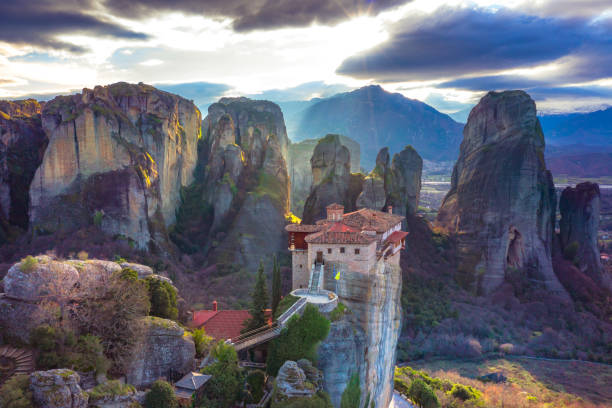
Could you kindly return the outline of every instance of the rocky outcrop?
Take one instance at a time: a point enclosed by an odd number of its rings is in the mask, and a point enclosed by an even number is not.
[[[158,379],[163,377],[168,378],[179,377],[194,369],[195,348],[194,343],[190,335],[174,321],[153,317],[146,317],[143,321],[145,327],[141,341],[135,347],[132,360],[128,364],[126,379],[128,383],[140,388],[149,386]]]
[[[310,161],[313,180],[313,185],[305,204],[302,218],[304,223],[312,224],[318,219],[325,218],[325,209],[328,204],[337,203],[344,205],[347,211],[353,210],[355,206],[355,201],[351,199],[350,187],[351,183],[350,160],[350,151],[341,143],[340,136],[330,134],[318,141]],[[361,191],[361,184],[358,189]]]
[[[315,148],[320,139],[309,139],[296,143],[290,143],[287,163],[288,171],[291,181],[291,211],[295,214],[303,214],[304,203],[310,192],[313,182],[311,167],[309,160],[312,156]],[[339,135],[341,143],[348,148],[350,155],[350,169],[351,173],[356,173],[360,172],[360,157],[361,153],[359,143],[343,135]]]
[[[298,362],[287,360],[279,370],[276,379],[275,385],[274,402],[280,402],[297,398],[307,398],[312,396],[320,389],[316,383],[311,382]],[[318,377],[320,374],[317,369],[309,365],[302,361],[302,366],[306,367],[312,376]]]
[[[57,369],[46,371],[39,371],[35,372],[30,375],[30,388],[32,392],[33,398],[39,408],[86,408],[88,405],[88,397],[87,393],[83,391],[79,385],[80,377],[76,372],[66,369]]]
[[[368,274],[346,270],[345,266],[326,262],[324,285],[327,290],[335,290],[340,300],[350,311],[342,320],[332,323],[329,335],[319,346],[319,367],[324,373],[324,387],[331,397],[334,406],[339,407],[342,393],[353,374],[359,373],[362,393],[361,401],[365,401],[369,398],[375,407],[389,407],[393,391],[393,376],[396,357],[396,351],[401,323],[401,294],[402,280],[400,267],[379,261]],[[340,281],[335,281],[333,271],[340,271],[341,277]]]
[[[554,292],[565,293],[553,272],[551,258],[551,252],[556,200],[551,174],[546,169],[544,158],[544,137],[538,120],[534,101],[523,91],[489,92],[471,112],[466,126],[458,160],[453,171],[451,187],[439,211],[436,223],[457,236],[459,255],[458,280],[466,286],[488,293],[501,284],[507,272],[519,273],[530,286],[539,283]]]
[[[271,260],[273,254],[282,250],[287,245],[284,233],[285,217],[289,211],[289,181],[285,159],[288,141],[280,108],[269,101],[256,101],[245,98],[224,98],[210,106],[208,115],[204,121],[204,136],[199,148],[199,160],[195,175],[197,181],[190,187],[194,193],[194,201],[186,201],[184,208],[209,208],[208,212],[199,229],[204,234],[183,234],[176,242],[187,240],[194,251],[208,251],[209,264],[217,264],[218,269],[226,272],[242,267],[255,271],[260,259]],[[187,230],[195,221],[187,215],[179,229]]]
[[[561,216],[560,223],[560,243],[562,251],[567,251],[568,246],[578,244],[578,249],[574,262],[579,266],[580,270],[588,276],[595,282],[612,290],[612,278],[604,271],[600,262],[600,255],[598,246],[597,235],[599,229],[600,211],[600,190],[597,183],[585,182],[572,187],[566,187],[561,194],[559,207]]]
[[[166,226],[174,222],[181,187],[191,184],[197,157],[197,141],[200,136],[201,114],[192,102],[143,84],[116,83],[112,85],[83,90],[81,94],[58,97],[46,104],[42,111],[42,127],[49,139],[49,144],[30,187],[31,210],[30,217],[34,232],[49,232],[74,229],[90,224],[98,212],[100,228],[108,234],[128,236],[141,248],[148,248],[151,242],[162,247],[166,240]]]
[[[28,211],[30,206],[29,188],[36,170],[41,163],[48,140],[41,126],[41,104],[32,99],[16,101],[0,101],[0,245],[15,236],[14,226],[27,231],[29,223]]]
[[[383,210],[392,205],[394,213],[403,215],[416,213],[418,207],[421,185],[421,177],[423,162],[418,153],[410,146],[406,146],[402,151],[394,155],[390,165],[389,160],[389,153],[388,148],[381,149],[376,159],[376,166],[364,180],[363,189],[358,198],[356,204],[357,208],[367,207],[377,210]]]

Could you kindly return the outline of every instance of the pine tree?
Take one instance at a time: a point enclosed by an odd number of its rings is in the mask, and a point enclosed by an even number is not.
[[[266,284],[266,278],[264,272],[263,262],[260,261],[260,264],[258,270],[256,283],[252,295],[252,304],[250,309],[251,319],[248,321],[246,329],[251,330],[264,326],[266,324],[265,313],[265,309],[267,308],[269,300]]]
[[[274,257],[273,268],[272,293],[272,304],[271,302],[272,315],[274,316],[281,300],[281,279],[280,268],[276,256]]]

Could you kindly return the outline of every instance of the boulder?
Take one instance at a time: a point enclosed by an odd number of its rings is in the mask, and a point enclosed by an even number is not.
[[[166,227],[174,222],[176,209],[179,203],[181,188],[191,183],[197,158],[197,140],[201,133],[201,114],[192,102],[143,84],[116,83],[108,86],[83,89],[82,93],[68,96],[59,96],[46,104],[42,110],[42,128],[49,139],[49,145],[31,183],[30,192],[31,205],[30,218],[34,233],[77,229],[90,224],[95,214],[102,214],[99,227],[108,234],[128,236],[140,249],[148,249],[150,241],[163,247],[166,239]]]
[[[459,256],[457,278],[464,286],[483,293],[489,293],[503,283],[507,270],[517,271],[525,285],[539,285],[566,297],[566,293],[553,272],[551,258],[556,198],[551,174],[546,169],[544,158],[544,136],[536,114],[535,102],[524,91],[506,91],[502,92],[489,92],[470,113],[465,129],[459,157],[453,171],[450,190],[445,197],[437,217],[437,225],[457,236]]]
[[[154,272],[152,268],[148,266],[140,264],[125,262],[124,262],[120,264],[121,268],[126,269],[131,269],[137,272],[138,276],[138,278],[144,278],[150,275],[154,274]]]
[[[128,364],[126,375],[126,382],[140,388],[149,386],[159,378],[167,378],[171,380],[190,372],[194,367],[195,347],[190,335],[174,321],[153,317],[147,317],[142,320],[145,326],[141,341],[135,346],[132,359]]]
[[[391,165],[390,170],[391,177],[387,187],[387,205],[393,206],[393,212],[402,215],[415,215],[418,207],[421,185],[421,178],[423,162],[420,156],[412,146],[406,146],[402,151],[394,155]]]
[[[35,173],[41,162],[48,143],[48,138],[41,126],[41,110],[43,105],[32,99],[14,101],[0,101],[0,245],[16,235],[15,226],[26,231],[29,225],[29,209],[30,205],[29,188]]]
[[[600,256],[597,237],[599,227],[601,202],[600,197],[600,190],[597,183],[585,182],[572,187],[566,187],[561,194],[559,207],[561,216],[560,223],[560,242],[562,251],[575,242],[580,246],[576,255],[576,261],[584,273],[596,282],[612,290],[612,278],[604,271],[600,262]]]
[[[30,388],[33,394],[33,398],[39,408],[86,408],[88,405],[88,397],[87,393],[83,391],[79,385],[79,376],[76,372],[66,369],[57,369],[46,371],[36,371],[30,375]]]
[[[315,394],[317,390],[313,384],[309,382],[304,372],[295,361],[288,360],[280,368],[276,378],[275,395],[274,397],[275,401],[282,401],[287,399],[305,397],[309,397]]]
[[[36,302],[40,300],[51,292],[56,295],[62,294],[67,297],[71,297],[76,295],[76,287],[80,277],[78,270],[74,266],[67,262],[59,262],[45,256],[39,256],[35,258],[36,262],[31,266],[26,267],[23,261],[15,264],[10,268],[4,279],[5,293],[10,298],[28,302]]]

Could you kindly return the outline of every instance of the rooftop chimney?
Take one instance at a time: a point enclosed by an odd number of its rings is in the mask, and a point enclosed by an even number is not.
[[[390,214],[394,213],[392,212],[393,208],[392,205],[388,205],[387,210],[388,213]]]
[[[342,217],[344,213],[344,206],[343,206],[339,204],[335,203],[330,205],[329,204],[326,208],[327,214],[327,220],[330,221],[338,221],[342,220]]]
[[[218,304],[216,300],[214,301],[213,302],[213,311],[216,311],[214,312],[218,311]]]

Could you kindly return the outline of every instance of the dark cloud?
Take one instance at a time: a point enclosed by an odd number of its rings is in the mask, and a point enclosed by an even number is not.
[[[146,39],[147,35],[133,31],[111,22],[102,19],[92,14],[96,5],[90,0],[77,0],[58,2],[43,0],[1,0],[0,5],[0,41],[16,44],[25,44],[45,48],[66,50],[77,53],[86,51],[83,47],[58,40],[56,36],[63,34],[74,34],[81,33],[99,36],[129,39]]]
[[[524,89],[538,86],[547,85],[546,81],[532,79],[517,75],[495,75],[493,76],[485,76],[479,77],[461,78],[441,83],[442,84],[437,85],[438,88],[455,88],[475,91],[488,90]]]
[[[416,80],[463,76],[475,73],[530,66],[553,61],[570,54],[583,52],[590,55],[594,52],[610,52],[610,30],[604,24],[588,24],[586,20],[577,18],[546,18],[521,14],[510,10],[460,9],[444,7],[429,15],[412,16],[402,20],[392,27],[390,40],[379,46],[345,60],[338,69],[338,73],[360,78],[373,78],[380,81],[388,79]],[[609,67],[598,67],[602,70],[609,70]]]
[[[145,15],[152,15],[169,11],[182,11],[189,14],[196,14],[211,17],[224,17],[233,19],[233,28],[237,31],[247,31],[287,27],[304,27],[316,22],[323,24],[333,24],[364,13],[375,14],[383,10],[407,3],[412,0],[261,0],[178,0],[170,2],[166,0],[107,0],[104,5],[112,12],[133,18],[140,18]]]

